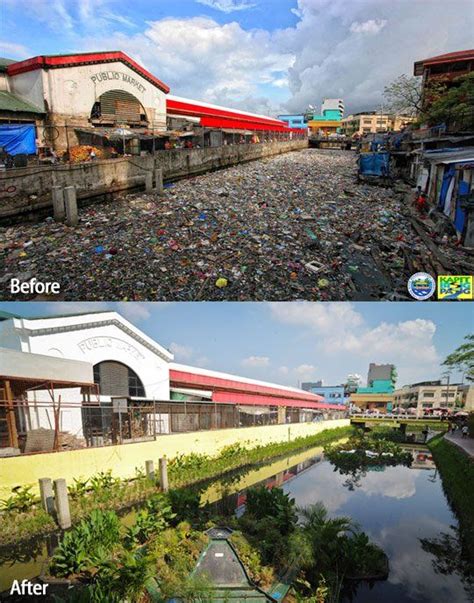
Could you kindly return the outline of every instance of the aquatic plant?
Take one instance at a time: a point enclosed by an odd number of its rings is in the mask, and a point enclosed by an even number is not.
[[[65,533],[51,560],[50,569],[52,575],[62,577],[78,573],[105,560],[108,554],[119,541],[120,531],[119,517],[112,511],[94,510],[89,517]]]
[[[139,511],[135,522],[127,531],[124,542],[126,547],[130,548],[137,544],[143,544],[170,525],[170,523],[175,516],[173,512],[167,495],[163,494],[156,494],[148,499],[144,508]]]
[[[20,512],[28,510],[32,506],[39,502],[39,498],[31,493],[32,486],[17,486],[11,489],[12,495],[6,499],[0,500],[0,510],[7,512],[20,511]]]

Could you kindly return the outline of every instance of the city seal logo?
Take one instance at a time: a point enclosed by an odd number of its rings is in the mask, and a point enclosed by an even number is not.
[[[473,276],[465,275],[438,275],[438,300],[473,300]]]
[[[422,301],[430,298],[434,294],[436,287],[435,280],[429,273],[420,272],[412,275],[408,282],[408,291],[413,298]]]

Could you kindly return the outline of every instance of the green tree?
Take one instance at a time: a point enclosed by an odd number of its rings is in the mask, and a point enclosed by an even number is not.
[[[453,127],[457,130],[470,130],[474,128],[474,72],[470,74],[458,77],[449,88],[445,85],[441,85],[432,96],[427,94],[429,101],[426,105],[424,119],[429,125],[433,126],[441,123],[445,123]]]
[[[460,345],[455,351],[448,355],[442,364],[449,368],[458,370],[465,374],[467,380],[472,382],[474,379],[474,334],[468,334],[463,339],[467,342]]]
[[[390,111],[396,113],[402,113],[408,115],[415,116],[423,112],[423,102],[421,78],[413,77],[409,77],[406,75],[402,75],[385,87],[383,95]]]

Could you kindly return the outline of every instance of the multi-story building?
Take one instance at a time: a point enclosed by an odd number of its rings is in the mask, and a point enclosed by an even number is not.
[[[307,123],[305,115],[301,114],[285,114],[280,116],[279,114],[278,119],[287,123],[289,128],[296,128],[301,129],[307,127]]]
[[[303,382],[301,385],[301,389],[305,391],[310,391],[314,388],[316,388],[321,387],[323,383],[322,380],[318,380],[320,381],[312,382]]]
[[[373,111],[359,113],[353,114],[341,120],[341,133],[347,136],[363,135],[371,133],[381,133],[391,131],[398,131],[415,121],[415,117],[404,115],[394,115]]]
[[[462,406],[463,398],[468,399],[469,389],[465,390],[465,386],[458,384],[442,384],[440,380],[434,381],[426,381],[404,386],[394,392],[394,405],[405,410],[411,409],[415,410],[418,417],[427,412],[431,412],[436,409],[447,409],[454,410]],[[472,404],[472,392],[469,397],[469,403]]]
[[[378,365],[370,362],[367,380],[367,387],[358,387],[356,392],[351,394],[350,398],[350,402],[355,405],[364,410],[378,410],[384,412],[391,411],[393,404],[393,394],[397,375],[395,366],[391,364]]]
[[[348,403],[349,397],[346,393],[344,385],[328,386],[313,384],[302,384],[305,385],[309,385],[313,386],[306,390],[312,393],[323,397],[323,402],[330,404],[339,404],[343,405]]]

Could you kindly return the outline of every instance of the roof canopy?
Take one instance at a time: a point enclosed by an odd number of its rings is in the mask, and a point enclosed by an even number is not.
[[[38,69],[45,69],[75,67],[83,65],[121,62],[137,73],[145,79],[165,93],[169,92],[169,87],[132,59],[127,55],[121,51],[108,51],[106,52],[94,52],[70,54],[58,55],[41,55],[22,61],[16,62],[7,66],[6,71],[9,76],[13,76],[22,73]]]

